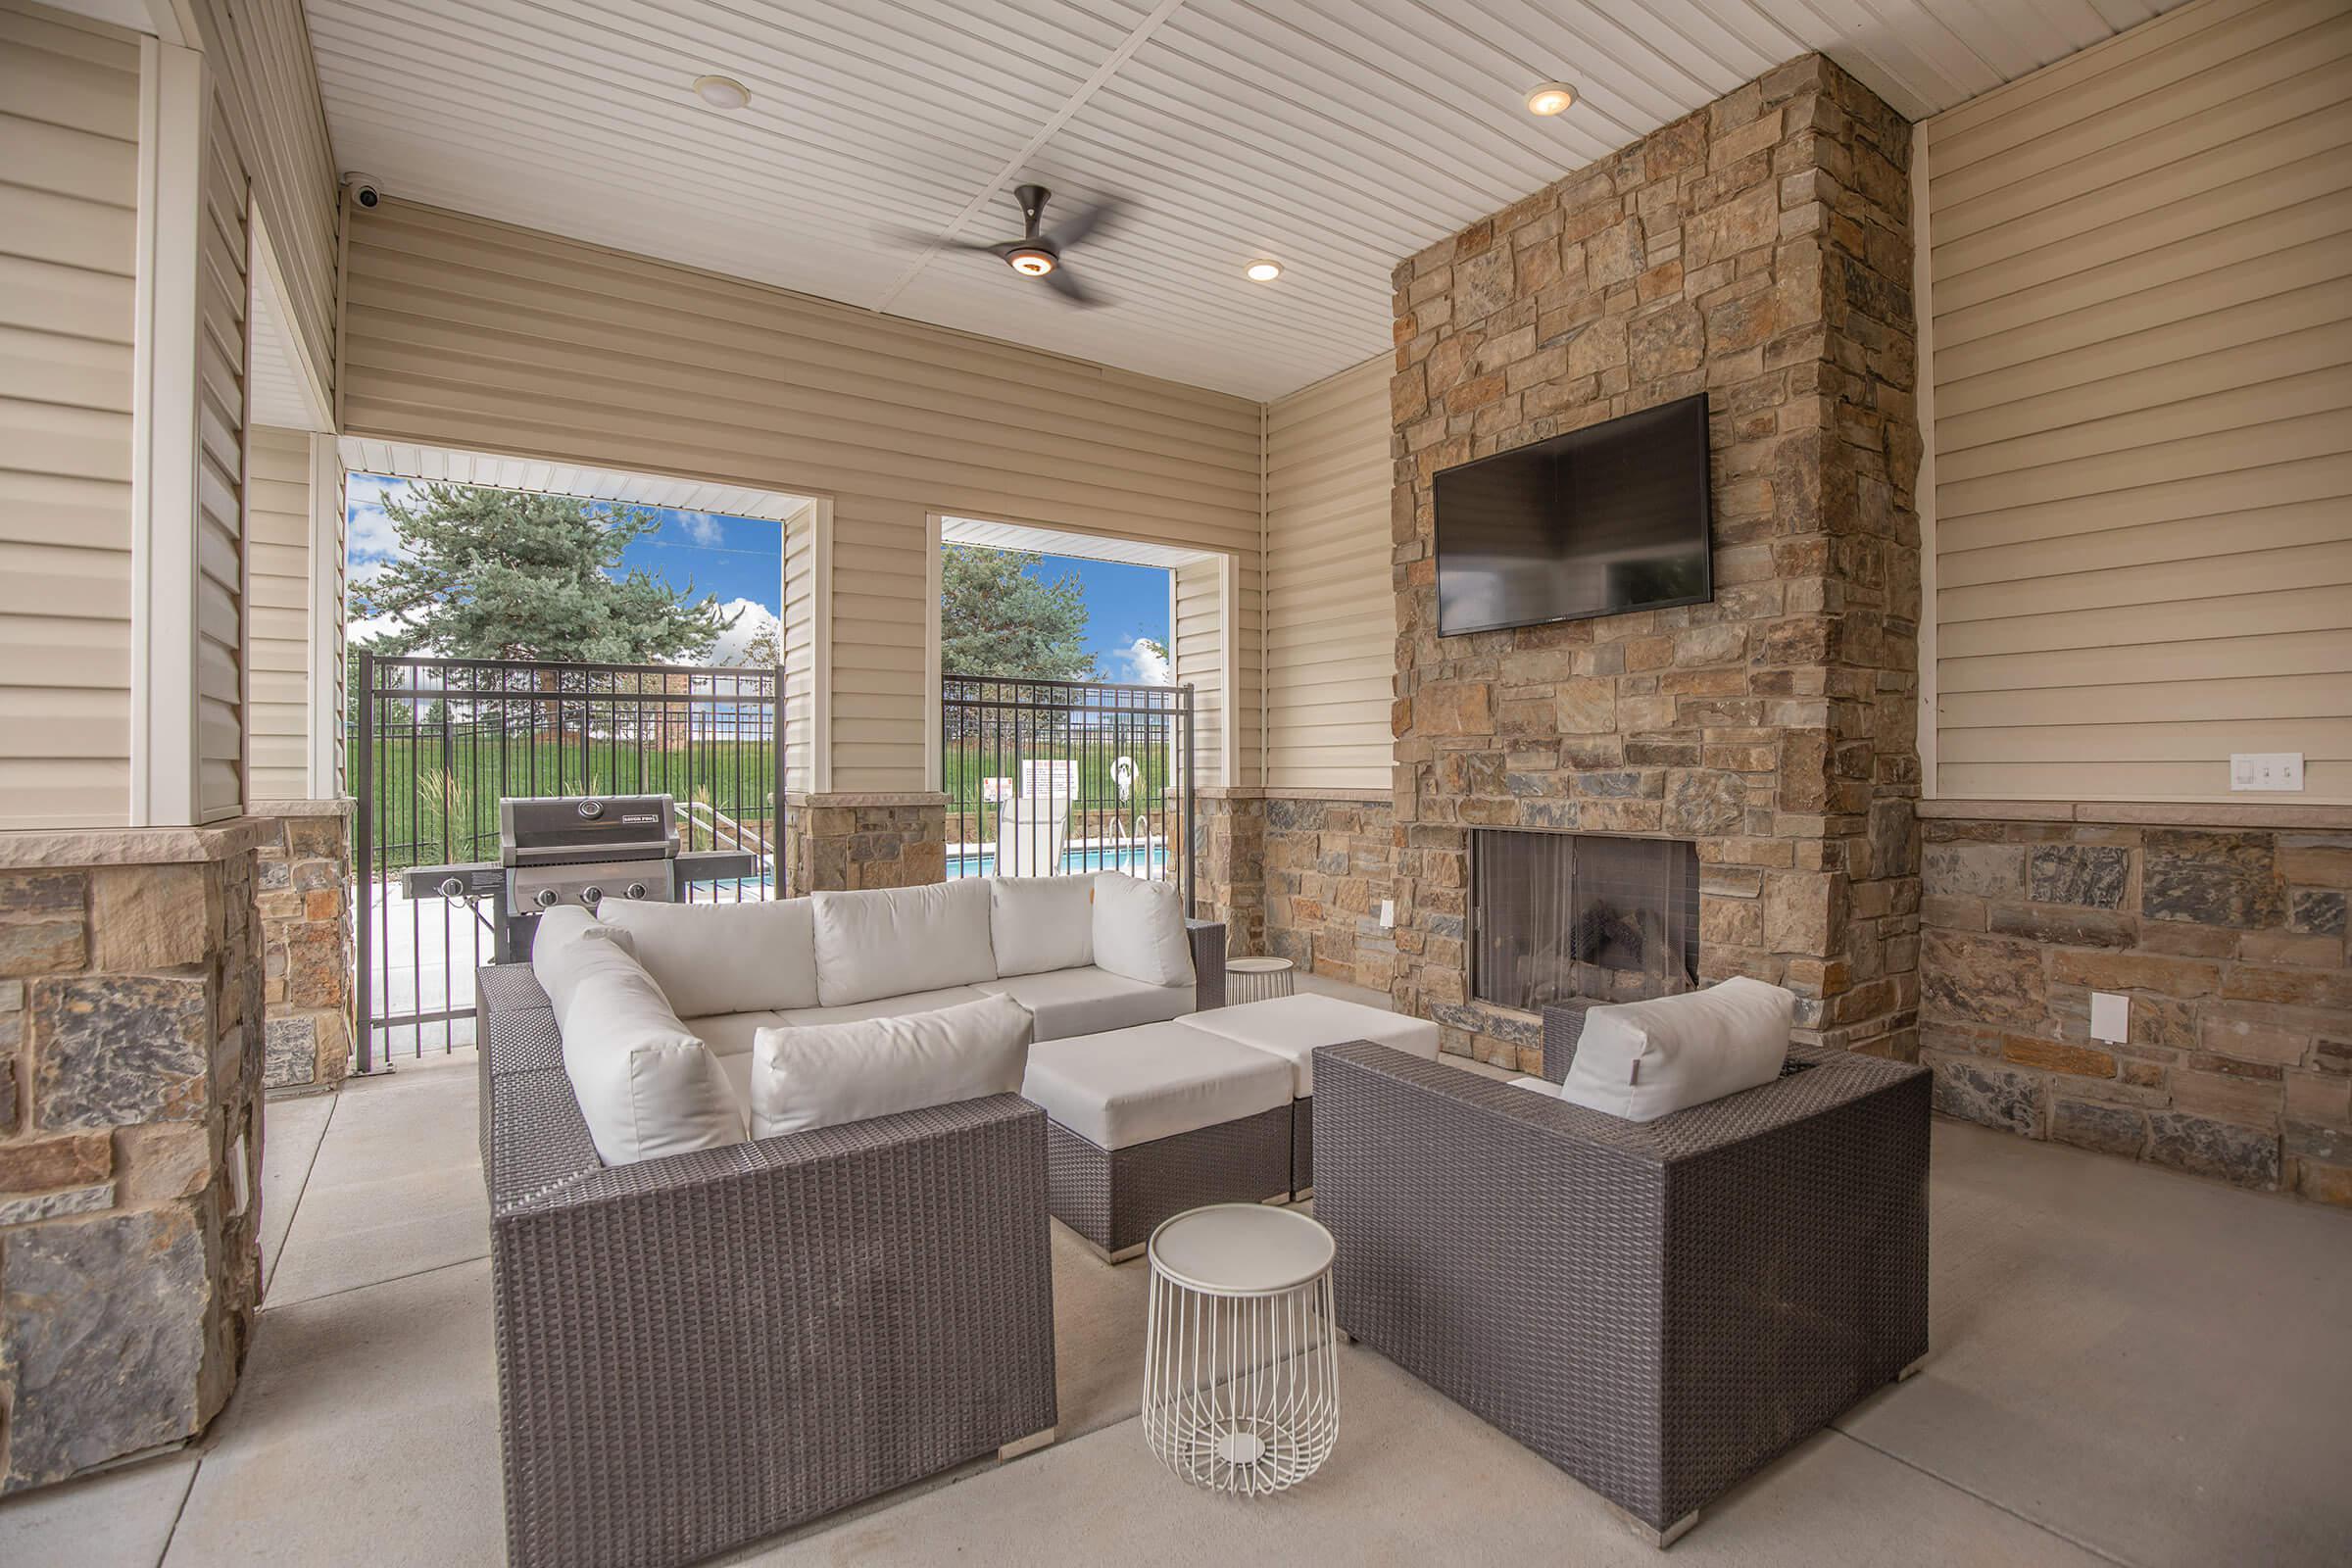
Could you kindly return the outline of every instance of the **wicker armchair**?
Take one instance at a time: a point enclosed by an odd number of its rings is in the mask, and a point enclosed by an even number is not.
[[[1768,1085],[1640,1125],[1445,1065],[1360,1042],[1316,1052],[1316,1212],[1339,1242],[1334,1280],[1342,1328],[1605,1496],[1646,1537],[1662,1546],[1691,1525],[1698,1509],[1918,1361],[1927,1351],[1929,1074],[1921,1068],[1816,1048],[1791,1048],[1796,1070]]]
[[[1049,1431],[1056,1419],[1043,1111],[1010,1094],[627,1166],[601,1166],[564,1071],[553,1016],[526,966],[479,971],[483,1158],[490,1195],[495,1325],[509,1560],[515,1568],[656,1568],[699,1559]]]

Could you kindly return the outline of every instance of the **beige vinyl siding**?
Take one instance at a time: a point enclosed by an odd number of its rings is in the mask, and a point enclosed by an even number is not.
[[[1258,407],[1251,403],[437,210],[391,201],[351,220],[346,303],[343,412],[349,432],[751,485],[832,498],[831,786],[838,790],[927,789],[924,719],[928,514],[946,512],[1255,557],[1258,527]]]
[[[2234,752],[2303,752],[2307,802],[2352,801],[2352,15],[2338,0],[2203,0],[1926,123],[1936,496],[1936,793],[1949,798],[2109,800],[2231,799],[2227,759]]]
[[[132,391],[139,90],[138,45],[23,5],[0,3],[0,828],[120,823],[129,812]]]
[[[785,770],[787,791],[806,792],[813,788],[814,739],[811,715],[817,664],[817,509],[810,507],[784,524],[782,536],[782,603],[779,615],[779,654],[786,704]]]
[[[195,0],[193,8],[205,56],[225,115],[237,130],[252,181],[252,201],[273,245],[284,279],[297,351],[306,357],[321,387],[331,395],[335,365],[335,301],[340,174],[330,144],[302,0]]]
[[[1225,715],[1226,659],[1222,602],[1224,569],[1223,559],[1209,556],[1173,569],[1171,647],[1172,677],[1178,685],[1191,684],[1195,689],[1195,760],[1197,781],[1203,785],[1255,784],[1258,780],[1244,773],[1226,773]]]
[[[197,346],[196,698],[197,810],[201,821],[239,815],[245,803],[245,649],[244,428],[249,299],[247,219],[248,183],[241,150],[218,91],[206,150],[202,232],[199,246],[201,329]]]
[[[250,470],[248,508],[251,613],[249,648],[251,691],[249,747],[252,789],[255,801],[300,800],[310,796],[310,602],[312,577],[311,437],[307,432],[256,425],[248,439]]]
[[[1395,660],[1395,593],[1391,568],[1389,364],[1384,356],[1270,405],[1267,418],[1264,633],[1265,781],[1269,788],[1387,788],[1391,782],[1391,705]]]

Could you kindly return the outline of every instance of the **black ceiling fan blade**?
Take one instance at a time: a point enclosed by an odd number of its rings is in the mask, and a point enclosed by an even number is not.
[[[965,241],[905,228],[886,228],[879,231],[880,237],[898,248],[909,250],[943,250],[986,253],[1002,258],[1019,246],[1018,242],[992,243]]]
[[[1119,215],[1123,204],[1115,200],[1105,200],[1082,212],[1070,221],[1053,231],[1049,237],[1057,248],[1066,249],[1079,243]]]
[[[1062,266],[1044,275],[1044,281],[1065,300],[1082,307],[1092,307],[1107,303],[1102,296],[1087,289],[1071,276],[1067,267]]]

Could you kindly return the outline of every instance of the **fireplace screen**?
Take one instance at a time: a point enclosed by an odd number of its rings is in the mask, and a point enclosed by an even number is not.
[[[1481,828],[1473,836],[1472,894],[1474,914],[1472,983],[1477,999],[1527,1012],[1565,1000],[1633,1001],[1692,990],[1697,984],[1698,877],[1696,849],[1689,842]]]

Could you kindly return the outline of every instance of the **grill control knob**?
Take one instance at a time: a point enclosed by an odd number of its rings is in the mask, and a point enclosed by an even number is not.
[[[645,884],[641,882],[632,882],[625,890],[625,894],[628,899],[635,900],[643,900],[647,895],[647,889]]]
[[[592,885],[583,889],[580,896],[582,904],[593,909],[603,899],[604,895],[601,887]]]
[[[534,901],[539,907],[546,908],[553,907],[559,901],[559,896],[555,890],[550,888],[540,890],[535,896]]]
[[[463,895],[466,887],[461,878],[452,876],[439,883],[438,890],[442,897],[454,899]]]

